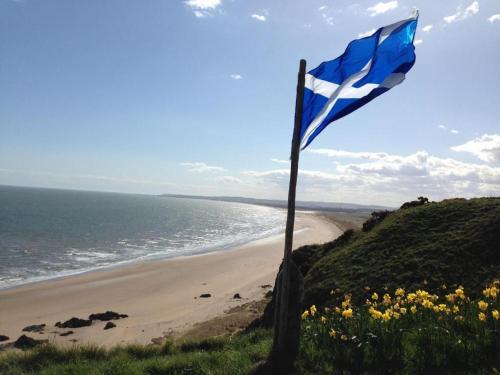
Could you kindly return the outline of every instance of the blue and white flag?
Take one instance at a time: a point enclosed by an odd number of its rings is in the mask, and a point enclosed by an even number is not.
[[[344,54],[333,60],[325,62],[306,74],[301,129],[301,149],[306,148],[317,135],[329,124],[352,112],[403,81],[406,73],[410,70],[415,61],[415,55],[413,42],[419,13],[415,11],[411,18],[399,22],[379,29],[370,36],[355,40],[350,42]]]

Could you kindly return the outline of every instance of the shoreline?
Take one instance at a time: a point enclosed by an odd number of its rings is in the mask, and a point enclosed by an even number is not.
[[[277,270],[282,258],[284,233],[276,235],[224,250],[181,257],[140,261],[107,269],[102,269],[76,275],[26,284],[0,291],[0,334],[9,336],[11,343],[21,336],[23,327],[36,324],[47,324],[42,333],[26,333],[31,337],[62,345],[85,344],[102,345],[108,347],[118,344],[132,343],[147,344],[164,336],[180,337],[195,325],[223,315],[230,309],[252,301],[261,300],[269,289],[264,285],[273,285]],[[297,220],[294,238],[294,248],[307,244],[328,242],[343,233],[335,224],[318,215],[297,212]],[[130,316],[113,322],[118,326],[109,330],[103,330],[106,322],[94,321],[91,326],[73,329],[74,333],[68,336],[59,335],[70,330],[53,327],[55,322],[68,320],[73,317],[85,319],[91,314],[104,312],[110,310]],[[203,294],[210,294],[210,298],[199,298]],[[241,299],[232,298],[237,293],[241,295]]]
[[[262,237],[250,239],[241,243],[230,244],[222,246],[218,246],[204,250],[197,251],[191,254],[168,256],[144,257],[117,262],[117,263],[89,269],[77,270],[71,273],[63,275],[56,275],[25,282],[18,284],[4,287],[0,287],[0,293],[10,290],[24,287],[40,283],[56,281],[96,272],[106,272],[131,266],[142,263],[155,262],[162,262],[179,259],[189,258],[230,251],[236,251],[238,248],[263,241],[271,240],[284,234],[284,229],[276,233],[271,233]],[[301,230],[303,229],[295,229],[294,234]],[[315,213],[311,212],[311,214],[320,214],[320,212]],[[295,213],[300,215],[300,210]]]

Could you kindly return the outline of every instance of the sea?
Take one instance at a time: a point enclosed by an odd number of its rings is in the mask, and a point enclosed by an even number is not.
[[[283,210],[262,206],[205,200],[142,195],[35,188],[0,186],[0,290],[32,282],[71,275],[144,260],[173,258],[224,250],[283,232],[286,218]]]

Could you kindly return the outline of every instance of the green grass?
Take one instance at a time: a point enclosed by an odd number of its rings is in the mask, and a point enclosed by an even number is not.
[[[367,294],[363,287],[368,286],[380,290],[386,287],[393,289],[397,287],[410,288],[436,288],[443,284],[454,285],[463,284],[473,295],[478,293],[483,285],[499,276],[500,262],[500,198],[454,199],[393,212],[383,221],[368,232],[350,232],[339,240],[322,245],[304,247],[295,252],[294,260],[305,276],[305,304],[309,305],[314,303],[318,305],[335,302],[329,291],[337,288],[344,292],[351,292],[363,302]]]
[[[5,353],[0,355],[0,374],[10,375],[27,374],[69,374],[104,374],[108,375],[117,374],[124,375],[147,374],[153,375],[182,374],[247,374],[252,372],[259,364],[267,358],[271,343],[271,332],[263,330],[257,330],[250,333],[228,337],[208,339],[196,342],[188,342],[177,345],[168,342],[162,346],[148,345],[150,346],[134,345],[117,347],[110,350],[89,346],[76,346],[72,348],[62,348],[51,345],[44,345],[24,353]]]

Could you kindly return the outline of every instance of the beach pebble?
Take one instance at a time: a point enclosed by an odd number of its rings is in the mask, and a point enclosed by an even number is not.
[[[112,322],[107,322],[104,328],[104,330],[106,330],[116,327],[116,326],[117,325]]]
[[[268,284],[264,284],[266,285],[261,285],[261,288],[265,289],[266,288],[272,288],[272,285]]]
[[[242,298],[240,294],[239,293],[235,293],[237,294],[234,294],[233,299],[241,299]]]
[[[7,341],[10,339],[9,337],[4,335],[0,335],[0,342]]]
[[[14,347],[18,348],[19,349],[29,349],[41,344],[49,341],[45,340],[37,340],[32,338],[25,335],[21,335],[14,343]]]
[[[69,331],[65,331],[67,332],[60,333],[60,336],[68,336],[74,333],[75,332],[71,330]]]
[[[31,325],[26,327],[21,330],[24,332],[42,332],[46,326],[46,324],[40,324],[36,325]]]
[[[125,314],[121,314],[111,311],[107,311],[104,313],[98,313],[92,314],[89,316],[89,320],[94,320],[107,321],[120,319],[129,317]]]
[[[210,298],[211,296],[211,294],[209,293],[203,293],[205,294],[201,294],[200,297],[201,298]]]

